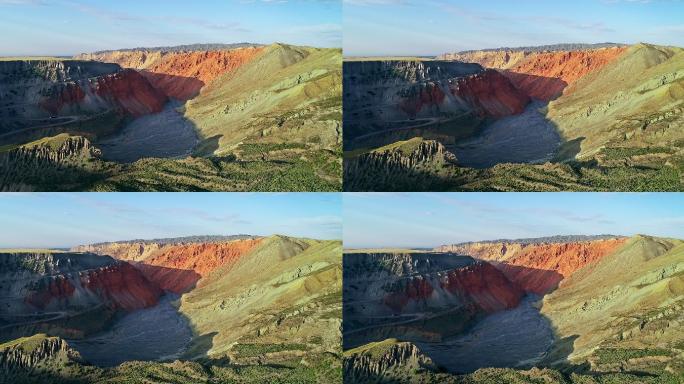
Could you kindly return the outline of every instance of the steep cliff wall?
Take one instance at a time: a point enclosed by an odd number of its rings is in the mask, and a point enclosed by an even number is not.
[[[7,333],[50,329],[60,334],[68,334],[76,337],[84,332],[97,330],[106,325],[106,321],[118,311],[129,311],[155,305],[162,293],[161,289],[144,277],[142,273],[126,262],[117,261],[111,258],[92,254],[26,252],[0,253],[0,275],[2,279],[0,293],[5,300],[0,316],[6,323]],[[71,319],[80,319],[82,327],[70,323]],[[100,320],[91,323],[95,318]]]
[[[198,280],[220,267],[224,268],[236,262],[243,256],[259,245],[262,239],[250,239],[214,244],[197,244],[173,246],[163,249],[135,265],[148,279],[154,282],[164,289],[177,293],[182,293],[194,288]]]
[[[543,51],[537,52],[513,50],[499,50],[475,51],[445,55],[449,59],[480,64],[484,67],[498,69],[517,87],[532,98],[548,101],[552,100],[561,95],[566,87],[589,73],[600,69],[604,66],[617,58],[625,51],[628,47],[611,47],[607,48],[568,51]]]
[[[485,314],[516,307],[524,294],[522,290],[512,283],[498,270],[488,263],[451,253],[415,253],[349,253],[344,255],[344,292],[345,296],[344,311],[345,320],[344,327],[345,348],[400,335],[405,338],[417,340],[438,340],[445,336],[459,333],[475,319]]]
[[[24,128],[49,127],[72,122],[112,111],[129,116],[139,116],[145,114],[159,112],[166,101],[166,96],[157,90],[140,74],[132,70],[125,70],[115,64],[70,60],[28,60],[24,61],[0,61],[0,83],[4,86],[0,90],[3,106],[0,110],[0,131],[9,132]]]
[[[184,101],[196,97],[201,88],[210,83],[221,75],[232,72],[250,61],[264,49],[260,47],[249,47],[230,50],[188,52],[169,52],[142,50],[113,51],[96,54],[81,55],[80,58],[109,63],[115,63],[125,68],[137,69],[155,88],[160,90],[169,97]]]
[[[360,139],[374,132],[390,132],[394,130],[407,130],[412,126],[420,126],[422,120],[432,123],[454,121],[453,125],[458,126],[457,119],[467,115],[472,115],[480,118],[505,116],[520,113],[530,101],[528,97],[513,86],[509,80],[496,71],[483,69],[480,65],[445,61],[346,61],[344,65],[344,97],[345,143]],[[456,136],[459,127],[452,127]],[[469,126],[461,129],[468,130]]]

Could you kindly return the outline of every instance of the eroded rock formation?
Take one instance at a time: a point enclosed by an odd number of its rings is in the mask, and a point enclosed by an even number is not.
[[[118,311],[129,311],[156,305],[158,299],[162,294],[162,290],[144,277],[142,273],[126,262],[118,261],[108,257],[89,254],[30,252],[19,252],[15,253],[0,253],[0,274],[2,281],[0,292],[5,299],[5,304],[0,312],[0,316],[6,323],[7,333],[51,329],[59,334],[77,336],[89,330],[96,330],[106,325],[106,320],[110,318]],[[83,328],[75,329],[69,322],[71,318],[80,318],[83,323]],[[88,323],[87,318],[102,319],[100,323]],[[36,316],[35,321],[28,321],[32,316]],[[38,315],[43,311],[50,316]],[[28,329],[25,324],[33,324]]]
[[[501,70],[504,75],[510,79],[513,84],[529,96],[539,100],[550,101],[561,95],[566,87],[589,73],[600,69],[621,55],[628,48],[620,46],[596,49],[549,51],[499,50],[475,51],[444,55],[449,59],[477,63],[485,67]]]
[[[525,293],[512,283],[498,270],[488,263],[452,253],[413,253],[349,253],[344,255],[344,291],[345,297],[344,310],[345,322],[344,335],[346,348],[388,337],[402,337],[412,340],[437,340],[460,332],[478,317],[498,311],[516,307]]]
[[[578,270],[599,260],[605,256],[613,252],[626,242],[626,238],[614,238],[589,241],[550,243],[499,242],[479,242],[442,246],[435,249],[442,252],[453,252],[492,262],[499,269],[511,280],[527,291],[539,294],[545,294],[555,289],[562,280]]]
[[[169,52],[150,50],[109,51],[101,53],[81,55],[80,58],[118,64],[125,68],[137,69],[155,88],[160,90],[169,97],[184,101],[194,98],[199,93],[200,89],[220,76],[234,71],[251,60],[262,51],[264,47],[248,47],[229,50],[181,52]]]

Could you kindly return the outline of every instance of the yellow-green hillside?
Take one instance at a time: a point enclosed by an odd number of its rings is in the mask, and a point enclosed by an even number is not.
[[[188,353],[188,357],[197,357],[205,355],[218,358],[227,354],[234,360],[252,363],[251,358],[268,353],[273,360],[287,359],[307,353],[338,353],[340,348],[341,304],[341,275],[342,249],[340,241],[321,241],[274,236],[263,240],[262,244],[235,264],[218,269],[199,281],[197,288],[182,297],[180,311],[188,317],[195,331],[199,336]]]
[[[550,319],[561,338],[574,338],[570,360],[578,361],[600,350],[640,350],[646,348],[658,348],[666,352],[662,363],[675,363],[673,355],[684,340],[684,329],[680,326],[684,305],[684,241],[638,235],[632,238],[614,253],[606,256],[595,264],[591,264],[565,279],[558,289],[544,299],[542,313]]]
[[[231,153],[243,143],[273,144],[284,143],[299,143],[313,147],[330,149],[338,147],[341,139],[341,75],[342,50],[299,47],[281,44],[274,44],[265,48],[260,55],[234,72],[225,75],[208,84],[197,97],[187,103],[186,116],[195,123],[205,142],[200,151],[222,154]],[[217,140],[218,148],[213,147]]]
[[[681,143],[684,136],[684,49],[643,44],[638,44],[631,47],[616,60],[599,70],[589,74],[570,86],[561,97],[550,103],[548,117],[555,123],[566,140],[581,140],[579,158],[586,158],[597,154],[603,146],[625,146],[629,147],[666,146]]]

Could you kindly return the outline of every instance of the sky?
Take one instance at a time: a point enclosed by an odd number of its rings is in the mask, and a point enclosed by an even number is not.
[[[96,0],[0,0],[0,56],[67,56],[81,53],[126,48],[177,45],[199,43],[230,43],[245,42],[269,44],[275,42],[322,47],[341,47],[342,41],[341,23],[342,19],[342,0]]]
[[[341,239],[341,197],[339,193],[1,193],[0,198],[0,248],[65,248],[77,245],[109,241],[174,237],[198,235],[228,235],[243,234],[268,236],[274,234],[321,239]]]
[[[345,193],[343,200],[343,239],[345,248],[422,248],[471,241],[541,237],[557,235],[593,235],[606,234],[630,236],[640,234],[684,239],[684,194],[678,193],[439,193]]]
[[[684,0],[576,0],[570,1],[542,0],[344,0],[343,28],[344,32],[343,48],[345,56],[428,56],[465,50],[505,47],[531,46],[562,43],[599,43],[603,42],[632,43],[645,42],[654,44],[684,46]]]

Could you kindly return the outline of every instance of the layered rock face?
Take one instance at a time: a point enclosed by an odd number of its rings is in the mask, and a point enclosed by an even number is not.
[[[163,289],[179,294],[184,293],[194,288],[200,279],[220,267],[226,268],[233,264],[260,244],[263,238],[252,238],[248,236],[234,236],[240,240],[218,240],[214,242],[193,241],[189,239],[163,239],[159,241],[139,241],[107,243],[75,247],[74,250],[84,250],[104,255],[108,254],[119,259],[134,261],[134,266],[138,269],[150,280]]]
[[[9,329],[19,332],[23,329],[30,331],[45,329],[55,329],[59,333],[77,337],[85,332],[105,326],[105,321],[119,311],[129,311],[155,305],[162,292],[157,286],[149,281],[136,269],[127,263],[117,261],[111,258],[92,254],[21,252],[21,253],[0,253],[0,274],[3,282],[0,286],[0,291],[6,300],[0,315],[6,322]],[[83,327],[79,328],[69,324],[70,318],[82,318]],[[101,324],[88,324],[87,317],[102,319]],[[27,329],[25,324],[32,324]]]
[[[457,244],[438,247],[436,251],[447,252],[453,252],[470,256],[491,262],[511,280],[526,291],[542,295],[554,290],[563,279],[571,275],[576,271],[599,260],[615,251],[626,242],[626,238],[614,238],[590,241],[547,243],[504,242],[490,242]]]
[[[173,247],[185,245],[219,243],[245,239],[253,239],[258,237],[244,235],[212,236],[197,236],[143,240],[117,241],[76,246],[70,250],[74,252],[85,252],[111,256],[117,259],[131,261],[142,261],[161,250]]]
[[[597,49],[573,50],[534,51],[504,49],[500,50],[474,51],[443,55],[447,59],[480,64],[484,67],[502,70],[502,74],[509,78],[515,86],[531,97],[545,101],[553,100],[561,95],[566,87],[591,72],[598,70],[617,58],[625,51],[628,47],[610,47]]]
[[[407,130],[414,126],[422,126],[415,119],[422,119],[429,123],[445,122],[468,115],[479,117],[500,117],[522,112],[530,99],[513,86],[508,79],[495,71],[487,70],[476,64],[440,61],[349,61],[344,63],[344,96],[345,144],[379,131]]]
[[[125,68],[132,68],[138,70],[155,88],[160,90],[169,97],[184,101],[194,98],[199,93],[200,89],[220,76],[234,71],[251,60],[262,51],[263,47],[248,47],[229,50],[194,52],[169,52],[149,50],[113,51],[96,54],[81,55],[80,58],[118,64]]]
[[[166,100],[166,96],[154,88],[148,81],[135,71],[123,69],[117,65],[93,62],[69,60],[37,61],[5,61],[0,64],[0,82],[3,86],[0,92],[5,104],[0,113],[2,131],[7,132],[28,127],[48,126],[61,124],[110,111],[132,116],[139,116],[144,114],[160,112]],[[61,117],[56,120],[50,118]]]
[[[170,247],[153,254],[143,261],[136,264],[137,268],[149,279],[164,289],[177,293],[183,293],[193,288],[199,279],[220,267],[225,267],[236,262],[243,256],[259,245],[262,239],[251,239],[249,240],[239,240],[226,243],[210,244],[199,244],[176,246]]]
[[[477,261],[469,257],[450,253],[416,253],[349,253],[344,255],[344,320],[344,342],[345,348],[400,335],[407,339],[437,341],[444,337],[458,333],[480,316],[517,306],[524,292],[511,282],[498,270],[486,262]]]

